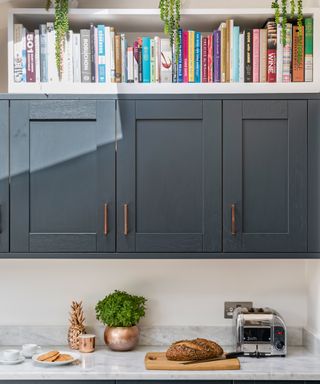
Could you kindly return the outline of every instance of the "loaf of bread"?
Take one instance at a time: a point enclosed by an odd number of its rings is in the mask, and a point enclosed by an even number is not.
[[[166,356],[168,360],[181,361],[193,361],[209,359],[219,357],[223,354],[223,349],[216,343],[206,339],[199,338],[192,340],[184,340],[173,343],[166,352]]]

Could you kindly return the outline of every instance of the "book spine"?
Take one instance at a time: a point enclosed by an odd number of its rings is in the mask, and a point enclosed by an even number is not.
[[[96,82],[96,73],[95,54],[95,26],[92,24],[90,24],[90,52],[91,70],[91,82]]]
[[[51,83],[55,83],[59,82],[59,75],[55,57],[55,36],[54,23],[52,22],[48,22],[47,24],[48,46],[47,57],[48,55],[48,81]]]
[[[143,60],[142,47],[139,43],[138,50],[138,79],[139,83],[143,83]]]
[[[78,33],[74,33],[73,36],[73,78],[75,83],[77,83],[81,82],[81,56],[80,51],[81,53],[80,42],[80,34]]]
[[[124,83],[128,82],[127,81],[127,40],[125,34],[121,34],[121,81]]]
[[[48,56],[47,58],[48,52],[47,54],[48,49],[47,28],[45,24],[41,24],[39,27],[40,39],[40,81],[43,82],[48,82],[48,60],[47,62]]]
[[[233,64],[232,81],[235,82],[239,82],[239,64],[240,66],[239,59],[239,45],[240,31],[240,27],[238,26],[234,26],[233,29],[233,55],[232,66]]]
[[[107,26],[105,28],[105,52],[106,72],[106,83],[111,83],[111,28]]]
[[[204,37],[202,40],[202,81],[203,83],[207,83],[208,81],[208,37]]]
[[[225,47],[226,51],[226,82],[231,82],[232,80],[232,75],[231,77],[232,69],[232,48],[233,24],[233,20],[227,20],[226,25],[226,43]]]
[[[245,33],[245,68],[244,81],[247,82],[252,82],[253,80],[253,66],[252,59],[253,61],[252,42],[252,30],[246,30]]]
[[[179,47],[178,66],[178,82],[181,83],[184,81],[183,78],[183,34],[184,36],[182,29],[179,29]]]
[[[161,37],[157,36],[155,38],[155,81],[156,83],[160,83],[160,77],[161,59],[161,53],[160,38]]]
[[[63,63],[63,77],[64,81],[69,83],[73,83],[74,79],[73,78],[73,43],[72,45],[73,37],[73,31],[70,30],[66,35],[65,40],[65,59]]]
[[[245,65],[244,66],[245,53],[245,36],[244,32],[240,34],[239,43],[239,81],[240,83],[244,83],[244,75],[245,69],[244,71]]]
[[[14,62],[13,66],[14,76],[14,82],[18,83],[23,82],[23,72],[22,51],[22,41],[23,25],[21,24],[15,24],[14,29]]]
[[[86,83],[92,82],[91,81],[91,61],[90,34],[90,30],[85,29],[80,30],[81,48],[81,82]]]
[[[127,82],[129,83],[133,83],[134,81],[134,54],[133,52],[134,48],[132,47],[128,47],[127,50]]]
[[[220,25],[221,35],[221,51],[220,58],[221,56],[220,63],[221,72],[220,79],[221,77],[221,82],[226,82],[226,63],[227,57],[226,40],[227,36],[226,27],[225,23],[222,23],[221,27]]]
[[[22,70],[23,82],[26,82],[27,80],[27,62],[26,43],[26,36],[27,32],[26,28],[23,27],[22,30]]]
[[[98,31],[96,26],[94,30],[95,46],[95,82],[98,83],[99,81],[99,72],[98,61]]]
[[[150,83],[151,78],[150,75],[150,38],[148,37],[143,37],[142,42],[142,48],[143,54],[142,52],[143,60],[143,82],[146,83]]]
[[[156,82],[155,77],[156,79],[155,68],[155,63],[156,59],[155,50],[155,41],[156,40],[152,39],[150,41],[150,81],[151,83],[155,83]]]
[[[304,26],[302,26],[302,29],[300,33],[299,28],[298,26],[293,26],[293,46],[292,51],[293,55],[292,62],[292,78],[293,82],[303,82],[304,80]]]
[[[189,69],[188,65],[189,61],[189,55],[188,51],[189,45],[189,35],[188,31],[184,31],[183,34],[183,82],[188,83],[189,81]]]
[[[258,29],[253,29],[252,42],[253,43],[252,48],[252,54],[253,56],[252,61],[253,81],[254,83],[260,82],[260,30]]]
[[[110,73],[111,81],[112,83],[116,82],[116,77],[115,58],[115,31],[113,27],[110,27]]]
[[[178,73],[177,74],[178,69],[178,65],[176,51],[176,49],[175,42],[172,47],[172,83],[177,83],[177,79]]]
[[[264,82],[263,83],[267,82],[267,30],[265,29],[261,29],[260,32],[260,82]]]
[[[276,76],[277,82],[282,82],[283,78],[283,50],[282,31],[282,25],[278,25],[277,28],[277,53]]]
[[[213,34],[210,34],[208,37],[208,82],[213,82]]]
[[[214,82],[221,82],[221,31],[217,30],[215,31],[214,32],[213,38],[214,50]]]
[[[201,81],[201,33],[199,32],[195,32],[195,81],[196,83],[200,83]]]
[[[268,22],[267,25],[267,81],[271,83],[276,82],[277,78],[277,27],[275,22]]]
[[[189,42],[188,51],[189,58],[188,63],[188,74],[189,82],[191,83],[195,82],[195,32],[193,31],[189,31],[188,44]]]
[[[169,39],[161,39],[161,82],[164,83],[171,83],[172,81],[172,51]]]
[[[35,62],[35,47],[34,36],[34,32],[27,32],[26,37],[26,44],[27,64],[27,82],[34,82],[36,81]]]
[[[282,68],[283,72],[282,76],[282,80],[285,84],[292,81],[291,74],[292,53],[292,24],[288,23],[286,25],[286,44],[283,48],[283,61]]]
[[[115,79],[116,83],[121,83],[122,75],[122,64],[121,45],[121,37],[118,33],[115,37]]]
[[[106,59],[105,38],[105,26],[101,24],[97,26],[98,41],[97,43],[98,63],[98,69],[97,74],[98,82],[101,83],[106,83]]]
[[[138,41],[136,41],[135,40],[133,49],[134,61],[134,82],[137,83],[139,82],[139,48]]]
[[[312,82],[313,80],[313,18],[306,18],[305,21],[305,81],[308,82]]]
[[[40,36],[39,31],[37,28],[34,32],[35,40],[35,63],[36,81],[38,83],[40,83]]]

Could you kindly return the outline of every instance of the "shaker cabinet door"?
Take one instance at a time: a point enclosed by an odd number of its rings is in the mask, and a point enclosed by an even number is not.
[[[225,252],[307,252],[307,101],[294,100],[290,101],[276,100],[278,101],[249,100],[247,101],[225,101],[223,112],[223,140],[224,150],[223,161],[224,221],[223,225],[224,233],[223,245]]]
[[[9,115],[9,105],[8,101],[0,101],[0,252],[9,252]]]
[[[221,221],[220,217],[221,193],[221,101],[175,100],[150,100],[128,101],[119,101],[117,131],[117,172],[118,224],[117,247],[119,252],[143,252],[176,253],[217,252],[221,250]]]
[[[114,101],[76,100],[43,100],[39,101],[13,101],[11,107],[11,138],[10,142],[11,194],[11,252],[50,253],[76,253],[115,252],[115,105]]]

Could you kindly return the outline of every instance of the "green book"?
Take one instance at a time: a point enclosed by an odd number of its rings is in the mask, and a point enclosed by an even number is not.
[[[313,80],[313,18],[307,18],[304,20],[305,26],[305,81],[308,82],[312,82]]]

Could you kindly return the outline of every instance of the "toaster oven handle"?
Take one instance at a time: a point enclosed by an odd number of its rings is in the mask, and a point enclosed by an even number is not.
[[[237,232],[236,225],[236,205],[234,202],[231,206],[231,232],[232,236],[236,236]]]

